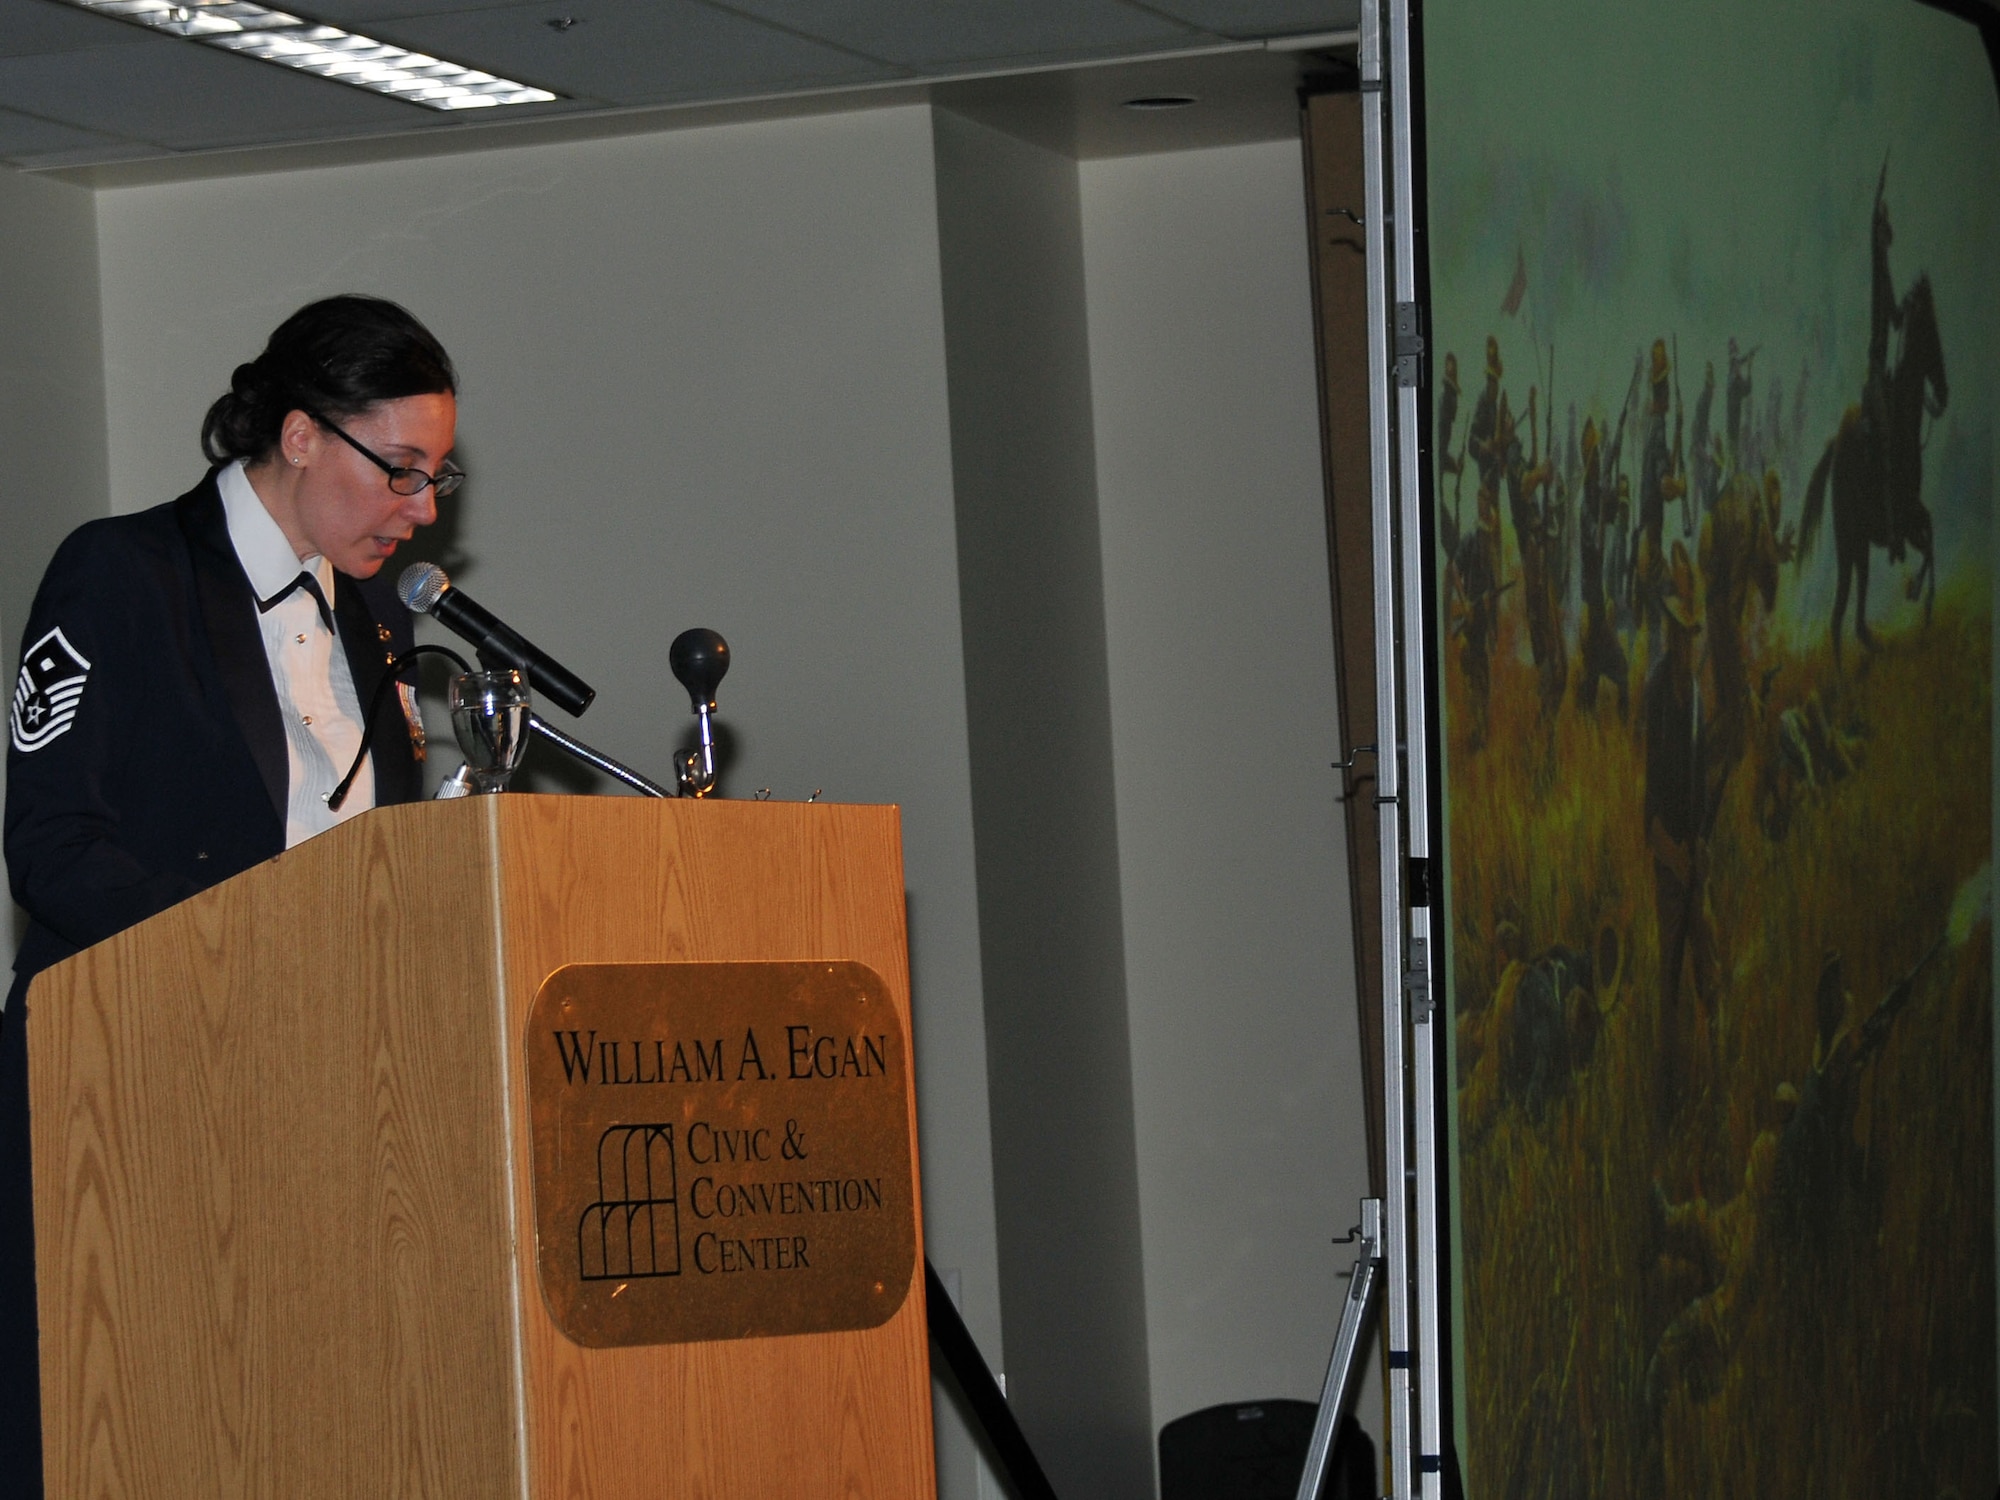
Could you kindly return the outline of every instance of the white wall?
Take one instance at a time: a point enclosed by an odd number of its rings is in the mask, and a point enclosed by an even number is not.
[[[358,288],[402,300],[436,329],[463,372],[461,456],[471,475],[445,528],[453,576],[600,689],[581,733],[661,779],[688,719],[687,699],[666,670],[666,645],[683,626],[710,624],[731,641],[733,666],[719,699],[737,749],[726,791],[903,804],[927,1247],[936,1265],[962,1270],[967,1321],[990,1350],[1000,1347],[986,1079],[930,112],[921,106],[417,161],[104,191],[98,196],[113,503],[121,511],[170,498],[202,474],[196,439],[202,410],[279,319],[309,298]]]
[[[1328,1243],[1356,1220],[1367,1172],[1345,860],[1332,771],[1338,736],[1302,170],[1297,145],[1272,144],[1086,162],[1081,177],[1153,1411],[1155,1427],[1210,1404],[1283,1396],[1317,1400],[1353,1254]],[[1376,1400],[1364,1392],[1356,1412],[1371,1431],[1380,1425]]]
[[[88,190],[0,168],[0,287],[31,289],[26,295],[0,297],[0,469],[0,513],[7,515],[6,546],[0,549],[0,616],[9,632],[5,648],[9,687],[29,606],[46,560],[60,539],[83,520],[104,513],[106,447],[93,198]]]
[[[0,677],[11,696],[27,615],[45,563],[62,537],[82,521],[103,513],[106,454],[93,196],[87,190],[0,169],[0,288],[21,289],[18,295],[0,295],[0,495],[5,541],[0,553]],[[8,955],[23,929],[19,913],[8,902],[0,905],[8,921]],[[0,801],[5,797],[4,755],[0,755]]]
[[[1118,868],[1118,844],[1077,162],[941,109],[935,127],[978,883],[1000,1273],[1010,1402],[1058,1493],[1108,1500],[1143,1500],[1154,1492],[1138,1190]]]

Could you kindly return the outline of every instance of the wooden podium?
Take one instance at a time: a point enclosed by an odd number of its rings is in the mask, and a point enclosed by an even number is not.
[[[701,1497],[706,1500],[935,1495],[898,813],[892,807],[507,795],[384,809],[363,816],[46,971],[30,995],[30,1046],[45,1455],[50,1497]],[[872,1174],[841,1157],[852,1130],[895,1159]],[[562,1199],[555,1167],[595,1161],[596,1179]],[[827,1005],[867,1021],[841,1031]]]

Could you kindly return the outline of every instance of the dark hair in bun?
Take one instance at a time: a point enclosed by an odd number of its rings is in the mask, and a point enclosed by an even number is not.
[[[204,454],[212,464],[260,460],[277,446],[285,416],[294,409],[307,409],[334,420],[359,414],[379,402],[415,395],[458,391],[455,370],[448,355],[430,331],[402,307],[385,299],[345,294],[303,306],[273,332],[259,358],[235,368],[230,390],[211,405],[200,432]]]

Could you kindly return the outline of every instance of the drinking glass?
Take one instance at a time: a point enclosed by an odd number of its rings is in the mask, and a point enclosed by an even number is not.
[[[502,792],[524,756],[530,733],[532,699],[525,673],[516,669],[471,672],[451,679],[448,698],[454,731],[472,775],[475,792],[483,794]]]

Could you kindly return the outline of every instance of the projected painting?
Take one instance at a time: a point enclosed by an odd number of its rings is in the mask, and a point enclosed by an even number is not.
[[[1996,1482],[1991,856],[1992,512],[2000,453],[2000,106],[1972,28],[1916,4],[1827,0],[1645,6],[1433,0],[1424,22],[1452,1004],[1455,1384],[1460,1455],[1472,1496],[1992,1496]]]

